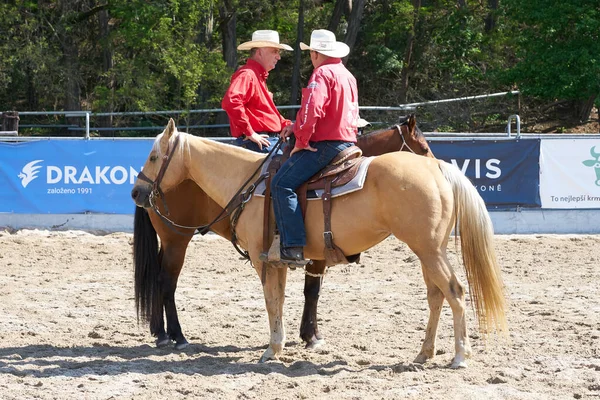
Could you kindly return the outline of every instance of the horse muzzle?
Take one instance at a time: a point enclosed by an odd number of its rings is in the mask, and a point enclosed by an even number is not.
[[[146,208],[151,208],[150,198],[151,188],[147,188],[142,186],[137,185],[132,188],[131,195],[132,199],[136,205],[136,206]]]

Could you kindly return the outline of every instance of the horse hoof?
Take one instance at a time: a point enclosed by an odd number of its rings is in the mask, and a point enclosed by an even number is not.
[[[313,338],[311,341],[306,343],[305,349],[314,350],[321,347],[325,345],[326,343],[325,339],[319,339]]]
[[[167,346],[171,344],[171,340],[168,338],[164,338],[166,339],[157,339],[155,343],[157,348],[162,348]]]
[[[430,358],[432,358],[424,354],[420,354],[414,359],[413,363],[422,364],[424,364]]]
[[[176,342],[174,348],[177,350],[182,350],[188,347],[189,344],[187,340],[183,339],[183,341]]]
[[[264,363],[271,360],[276,359],[277,359],[277,357],[271,348],[269,347],[263,354],[259,360],[258,362],[260,363]]]
[[[455,360],[451,363],[450,368],[453,369],[460,369],[467,368],[467,362],[464,360]]]

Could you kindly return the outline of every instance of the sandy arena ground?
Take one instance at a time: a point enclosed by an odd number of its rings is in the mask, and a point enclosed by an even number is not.
[[[268,324],[260,282],[250,265],[240,260],[229,242],[211,235],[192,240],[176,294],[181,325],[191,345],[182,351],[155,348],[146,324],[137,324],[133,297],[132,234],[118,233],[101,236],[77,231],[57,232],[23,230],[12,233],[0,231],[0,330],[3,340],[0,350],[0,399],[184,399],[197,398],[226,399],[600,399],[600,236],[496,236],[496,243],[507,291],[510,339],[482,342],[469,306],[468,320],[474,353],[466,370],[447,369],[454,351],[450,309],[445,305],[440,325],[437,357],[420,368],[412,363],[420,348],[428,315],[425,287],[417,258],[401,243],[391,238],[362,255],[362,264],[333,268],[326,277],[320,303],[320,326],[328,344],[316,351],[305,350],[298,334],[303,302],[303,274],[298,270],[289,272],[285,311],[288,342],[281,361],[256,364],[268,341]],[[451,261],[465,283],[464,272],[451,245]]]

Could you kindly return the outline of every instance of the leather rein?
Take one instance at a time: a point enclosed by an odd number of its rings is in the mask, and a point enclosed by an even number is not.
[[[266,175],[260,175],[245,191],[244,189],[261,169],[264,164],[270,157],[275,152],[281,147],[284,140],[280,139],[263,160],[255,171],[234,195],[222,211],[208,224],[196,226],[189,226],[178,224],[167,217],[170,215],[160,184],[169,165],[181,137],[177,135],[173,143],[173,149],[167,148],[162,163],[156,178],[154,181],[149,178],[140,170],[138,177],[142,180],[152,185],[152,190],[149,196],[149,200],[151,207],[162,220],[169,229],[178,234],[184,236],[190,235],[183,233],[173,228],[190,229],[197,230],[194,235],[200,233],[202,236],[209,232],[211,227],[215,224],[227,218],[232,217],[231,228],[232,236],[231,241],[237,251],[245,258],[249,260],[249,255],[247,251],[240,249],[237,244],[237,236],[235,232],[235,228],[238,219],[246,203],[251,199],[254,192],[259,183],[266,178]],[[163,207],[166,212],[166,216],[161,213],[155,201],[156,198],[162,200]]]

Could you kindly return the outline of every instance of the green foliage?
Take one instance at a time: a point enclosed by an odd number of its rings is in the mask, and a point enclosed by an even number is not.
[[[534,2],[525,2],[517,0],[504,0],[504,16],[519,33],[512,40],[518,62],[501,77],[508,83],[515,83],[526,94],[548,99],[584,99],[592,95],[600,94],[600,6],[597,0],[541,0]]]
[[[0,5],[0,110],[63,110],[75,96],[75,108],[97,111],[142,111],[208,108],[218,108],[232,72],[226,68],[221,51],[220,6],[236,13],[238,43],[249,40],[253,31],[259,29],[278,29],[282,41],[294,46],[297,41],[299,0],[155,0],[106,0],[50,1],[14,0]],[[398,105],[403,97],[408,102],[442,99],[507,90],[516,87],[536,100],[581,100],[596,95],[596,105],[600,107],[600,6],[597,0],[540,0],[535,2],[502,0],[498,11],[489,10],[487,2],[467,2],[460,8],[455,0],[423,0],[416,11],[412,0],[367,0],[357,39],[347,64],[358,80],[361,105]],[[491,124],[501,125],[507,116],[506,101],[490,102],[488,108],[476,110],[467,102],[420,110],[420,121],[426,118],[431,122],[425,129],[468,130]],[[275,70],[270,72],[269,87],[277,104],[289,104],[294,54],[285,51]],[[304,42],[308,42],[311,30],[328,27],[336,1],[304,1]],[[307,52],[302,52],[299,79],[305,84],[313,69]],[[343,15],[336,32],[338,40],[343,40],[349,17]],[[486,29],[485,20],[491,15],[497,17],[494,29]],[[248,53],[238,53],[239,64],[244,63]],[[151,119],[139,123],[153,124]]]

